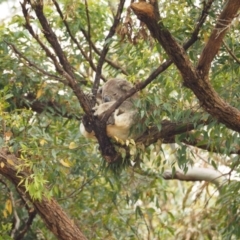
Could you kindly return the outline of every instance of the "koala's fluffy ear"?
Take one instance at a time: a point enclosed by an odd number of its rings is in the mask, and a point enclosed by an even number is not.
[[[129,91],[132,87],[132,86],[129,82],[123,81],[125,82],[121,82],[119,85],[119,88],[125,92]]]

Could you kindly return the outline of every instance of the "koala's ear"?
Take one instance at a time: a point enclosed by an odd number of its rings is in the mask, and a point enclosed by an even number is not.
[[[131,85],[127,82],[122,82],[119,87],[120,87],[121,90],[125,92],[127,92],[130,88],[131,90]]]

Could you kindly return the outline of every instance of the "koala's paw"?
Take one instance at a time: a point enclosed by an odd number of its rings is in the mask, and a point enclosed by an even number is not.
[[[103,113],[100,108],[97,107],[99,106],[96,107],[92,110],[95,110],[93,115],[98,118],[101,119],[104,117],[105,110]],[[107,125],[113,125],[115,124],[115,120],[114,113],[112,114],[111,115],[107,121]]]
[[[96,106],[92,108],[93,114],[96,118],[97,117],[101,115],[101,112],[98,105],[96,105]]]

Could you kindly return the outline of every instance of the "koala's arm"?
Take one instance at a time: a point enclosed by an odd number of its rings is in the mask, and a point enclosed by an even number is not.
[[[114,100],[113,102],[109,102],[103,103],[99,105],[94,107],[93,109],[95,112],[94,111],[94,116],[96,116],[100,119],[102,119],[103,118],[105,113],[115,102]],[[114,118],[114,113],[112,113],[107,122],[107,126],[108,124],[112,124],[113,125],[115,123]]]

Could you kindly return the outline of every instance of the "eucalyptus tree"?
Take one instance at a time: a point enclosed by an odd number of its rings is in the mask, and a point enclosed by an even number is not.
[[[60,1],[24,0],[19,4],[20,12],[0,25],[0,70],[1,123],[0,150],[1,222],[0,235],[5,239],[184,239],[236,239],[240,238],[239,221],[239,152],[240,113],[239,98],[240,55],[239,34],[239,0],[219,1],[133,1]],[[140,137],[123,141],[108,138],[106,134],[106,122],[110,114],[137,91],[140,97],[134,104],[140,116],[136,126],[142,133]],[[125,97],[120,98],[103,119],[94,118],[89,96],[95,99],[99,87],[108,80],[117,77],[126,79],[134,85]],[[79,126],[83,117],[88,118],[97,140],[86,139],[80,134]]]

